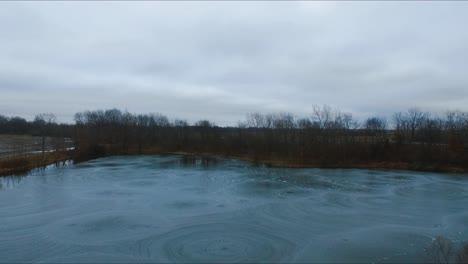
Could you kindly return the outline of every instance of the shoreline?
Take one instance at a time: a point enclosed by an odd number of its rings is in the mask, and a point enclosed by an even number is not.
[[[401,170],[427,172],[461,174],[468,173],[468,170],[460,167],[456,167],[432,165],[413,164],[405,162],[380,162],[358,163],[348,163],[322,164],[318,162],[304,163],[296,163],[282,160],[268,159],[257,159],[244,155],[228,155],[220,153],[201,152],[171,151],[167,152],[153,149],[151,151],[145,150],[140,153],[131,151],[128,153],[118,153],[100,156],[87,159],[77,159],[74,151],[50,152],[4,158],[0,158],[0,177],[5,176],[13,176],[21,174],[25,174],[37,169],[41,169],[54,164],[58,165],[67,161],[71,160],[75,163],[85,162],[92,159],[124,155],[134,156],[145,155],[178,155],[201,156],[207,156],[241,160],[258,164],[262,164],[268,167],[277,168],[284,168],[297,169],[306,168],[329,169],[359,169],[382,170]]]
[[[55,152],[49,152],[33,154],[29,154],[18,156],[0,158],[0,177],[5,176],[11,176],[22,175],[38,169],[46,168],[46,167],[54,164],[59,165],[68,161],[73,160],[73,151],[59,151]]]
[[[161,154],[184,155],[191,155],[195,156],[199,155],[204,156],[210,156],[241,160],[259,164],[263,164],[269,167],[276,168],[286,168],[297,169],[306,168],[329,169],[371,169],[394,170],[401,170],[425,172],[446,173],[463,174],[468,172],[468,170],[460,167],[436,166],[424,166],[417,164],[413,164],[405,162],[382,162],[356,163],[351,163],[345,164],[341,163],[329,164],[321,164],[317,162],[316,163],[302,164],[278,160],[259,159],[257,160],[253,158],[245,156],[237,156],[202,152],[198,153],[184,152],[167,152]]]

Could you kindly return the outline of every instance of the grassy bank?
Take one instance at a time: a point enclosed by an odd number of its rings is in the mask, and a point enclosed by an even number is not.
[[[278,159],[264,159],[254,158],[247,155],[226,155],[222,153],[194,152],[185,152],[179,151],[177,152],[169,152],[163,154],[190,155],[219,156],[219,157],[236,159],[267,165],[265,166],[280,168],[315,168],[338,169],[349,169],[353,168],[358,169],[384,169],[405,170],[427,172],[456,173],[468,173],[468,170],[462,167],[450,166],[435,164],[430,165],[426,164],[403,162],[385,162],[351,163],[323,163],[319,161],[312,161],[300,163]]]
[[[124,151],[120,150],[118,151],[110,146],[100,146],[82,151],[72,151],[54,152],[31,154],[21,156],[4,158],[0,158],[0,176],[26,173],[34,169],[38,169],[53,164],[59,164],[69,160],[76,162],[82,162],[96,158],[120,155],[158,155],[162,154],[185,155],[194,155],[213,156],[243,160],[272,167],[285,168],[327,168],[331,169],[336,168],[379,169],[388,169],[450,173],[468,173],[467,169],[462,167],[433,164],[424,164],[405,162],[370,162],[326,163],[318,161],[310,160],[306,162],[297,162],[292,160],[288,160],[269,158],[259,158],[249,154],[239,155],[228,154],[221,152],[183,151],[165,151],[155,147],[133,148],[129,148]]]
[[[29,154],[18,156],[3,158],[0,159],[0,176],[20,174],[26,173],[32,170],[37,169],[43,168],[49,165],[56,164],[60,164],[72,159],[73,157],[72,151],[62,151],[60,152],[50,152],[34,154]]]
[[[98,148],[95,147],[82,152],[77,152],[75,156],[75,161],[80,162],[100,157],[104,157],[118,155],[165,155],[169,154],[178,155],[194,155],[211,156],[236,159],[261,164],[272,167],[285,168],[323,168],[336,169],[345,168],[368,169],[386,169],[405,170],[429,172],[454,173],[468,173],[468,169],[463,167],[444,164],[434,163],[403,162],[387,161],[371,161],[365,162],[361,161],[339,162],[326,162],[311,159],[301,162],[295,160],[291,160],[279,158],[264,158],[249,154],[228,154],[222,151],[216,152],[189,150],[170,151],[155,147],[130,147],[124,151],[111,145],[102,145]]]
[[[270,167],[287,168],[327,168],[334,169],[345,168],[368,169],[386,169],[405,170],[431,172],[452,173],[468,173],[467,168],[450,164],[436,163],[405,162],[403,161],[367,161],[351,160],[347,162],[333,161],[327,161],[310,159],[299,162],[294,159],[287,159],[280,157],[263,157],[248,153],[239,154],[237,153],[227,153],[223,151],[203,151],[192,149],[174,151],[166,149],[162,149],[157,147],[130,147],[123,150],[113,145],[107,144],[84,149],[77,151],[74,158],[75,162],[80,162],[96,158],[118,155],[159,155],[164,154],[187,155],[192,155],[213,156],[227,158],[237,159],[265,165]]]

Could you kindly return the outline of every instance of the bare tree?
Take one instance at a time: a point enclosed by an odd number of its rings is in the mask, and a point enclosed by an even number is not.
[[[350,113],[343,113],[343,117],[342,119],[344,128],[347,129],[355,129],[359,128],[360,125],[358,121],[354,120],[352,114]]]
[[[200,120],[196,122],[195,121],[195,126],[199,127],[208,128],[213,127],[216,125],[208,120],[204,119],[205,120]]]
[[[370,131],[376,132],[377,131],[382,131],[386,129],[387,127],[387,122],[385,117],[371,117],[367,119],[364,124],[364,128]]]
[[[274,115],[273,126],[274,128],[279,129],[290,129],[294,128],[295,125],[294,116],[292,113],[282,112],[281,113]]]
[[[2,127],[7,124],[9,120],[6,116],[0,115],[0,127]]]
[[[411,134],[411,140],[413,143],[416,139],[416,130],[421,127],[421,126],[425,119],[429,117],[429,114],[421,111],[417,108],[410,108],[407,112],[406,117],[407,123],[409,127]]]
[[[453,246],[451,241],[441,236],[437,236],[430,245],[425,248],[426,252],[433,263],[441,264],[444,263],[446,264],[451,263],[450,262],[453,257]]]
[[[34,123],[40,127],[42,139],[42,152],[44,153],[46,148],[45,145],[46,137],[49,131],[52,124],[56,123],[56,116],[52,113],[43,113],[36,115],[34,119]]]
[[[385,117],[370,117],[365,121],[364,126],[369,137],[373,138],[371,139],[376,139],[377,142],[380,142],[385,139],[385,137],[387,126],[387,122]]]
[[[177,127],[185,127],[189,126],[188,122],[185,120],[179,119],[175,119],[173,123],[174,126]]]
[[[324,105],[321,107],[317,105],[313,105],[313,114],[312,118],[316,123],[317,121],[318,126],[322,129],[328,128],[332,119],[332,110],[330,106]]]
[[[297,127],[300,129],[308,129],[313,127],[313,125],[312,121],[308,118],[302,118],[297,120]]]
[[[468,243],[465,243],[458,252],[457,255],[457,262],[461,264],[462,263],[468,263]]]
[[[265,117],[261,114],[257,112],[253,113],[251,113],[247,115],[247,124],[249,127],[260,128],[265,127]]]
[[[393,121],[395,129],[394,130],[395,141],[400,144],[404,142],[406,140],[405,133],[406,129],[407,131],[407,123],[403,113],[402,112],[398,112],[393,115]]]

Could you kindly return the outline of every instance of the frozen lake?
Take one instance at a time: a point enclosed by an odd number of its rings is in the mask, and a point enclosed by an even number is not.
[[[456,241],[468,240],[468,176],[413,172],[342,169],[283,169],[258,166],[244,161],[181,156],[133,156],[105,158],[59,168],[53,168],[24,177],[0,177],[0,262],[107,262],[350,262],[425,262],[424,248],[438,234]]]

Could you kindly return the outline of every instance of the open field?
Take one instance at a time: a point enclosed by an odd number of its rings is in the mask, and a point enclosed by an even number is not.
[[[43,138],[38,136],[24,135],[0,135],[0,175],[8,175],[28,172],[33,169],[40,168],[48,165],[62,162],[71,159],[71,152],[69,151],[72,147],[73,142],[69,139],[46,137],[44,140],[44,153],[42,153],[43,147]]]
[[[25,135],[0,135],[0,158],[11,157],[21,155],[29,154],[38,153],[42,151],[43,138],[39,136]],[[60,149],[66,149],[72,147],[73,143],[71,139],[56,138],[50,137],[45,137],[44,146],[46,151],[52,151]]]

